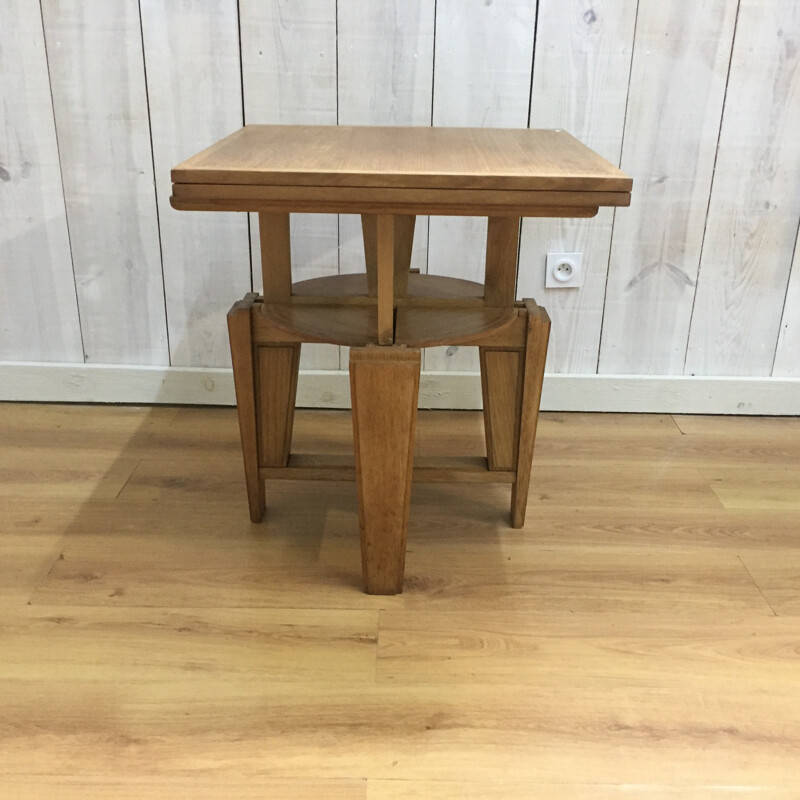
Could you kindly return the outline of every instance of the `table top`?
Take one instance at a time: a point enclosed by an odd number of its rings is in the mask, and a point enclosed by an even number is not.
[[[630,191],[632,181],[628,176],[563,130],[461,128],[247,125],[172,169],[172,182],[239,184],[357,186],[410,188]]]
[[[459,128],[248,125],[173,168],[173,207],[184,209],[256,210],[273,207],[301,211],[456,213],[518,213],[522,215],[589,216],[601,205],[628,206],[632,181],[627,175],[563,130]],[[545,213],[558,207],[566,213]]]

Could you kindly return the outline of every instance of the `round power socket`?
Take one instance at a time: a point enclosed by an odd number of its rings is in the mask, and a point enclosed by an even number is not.
[[[582,273],[581,269],[582,253],[548,253],[547,258],[545,288],[574,288],[582,285]]]
[[[565,259],[557,263],[553,270],[554,278],[560,282],[569,282],[574,276],[575,268],[573,262]]]

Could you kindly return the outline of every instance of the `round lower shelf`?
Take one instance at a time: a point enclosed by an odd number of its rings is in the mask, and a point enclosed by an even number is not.
[[[412,274],[409,279],[407,296],[398,300],[395,312],[394,344],[415,347],[469,344],[512,323],[517,315],[516,308],[488,308],[483,305],[483,286],[475,282],[442,276]],[[366,275],[362,273],[333,276],[307,280],[293,285],[293,300],[291,304],[264,304],[263,311],[273,326],[303,341],[349,346],[377,345],[377,300],[368,294]]]
[[[397,298],[397,306],[412,305],[418,301],[431,300],[453,301],[467,305],[482,306],[484,288],[482,284],[472,281],[445,276],[410,273],[408,277],[408,284],[406,297]],[[353,273],[311,279],[295,283],[292,287],[292,295],[301,302],[331,298],[347,299],[352,302],[375,302],[375,298],[369,296],[367,277],[365,273]]]

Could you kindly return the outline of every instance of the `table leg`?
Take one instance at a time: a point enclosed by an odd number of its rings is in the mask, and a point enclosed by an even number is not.
[[[519,436],[517,452],[516,479],[512,487],[511,514],[511,526],[518,529],[524,524],[540,403],[550,329],[550,319],[545,309],[537,305],[533,300],[525,299],[525,304],[527,311],[527,330],[524,360],[524,369],[521,390]]]
[[[394,259],[393,271],[394,275],[394,297],[406,297],[412,251],[416,218],[414,215],[395,215],[393,235]],[[379,216],[372,214],[361,214],[362,230],[365,254],[368,289],[369,296],[377,297],[378,243],[377,221]]]
[[[479,347],[485,433],[488,465],[490,470],[516,470],[519,439],[520,407],[522,396],[521,390],[525,350]]]
[[[526,328],[526,341],[524,349],[479,347],[488,466],[490,470],[515,470],[516,476],[512,489],[511,526],[518,529],[524,522],[550,325],[550,321],[546,311],[531,300],[526,300],[527,317]]]
[[[258,429],[254,353],[251,323],[251,308],[258,296],[251,292],[242,300],[234,304],[227,316],[238,414],[250,515],[252,522],[261,522],[266,508],[264,483],[259,477],[258,448]]]
[[[301,344],[260,345],[256,351],[256,382],[258,398],[259,464],[267,467],[286,466],[290,454]]]
[[[365,591],[371,594],[394,594],[402,592],[413,458],[414,439],[420,372],[420,349],[393,346],[356,348],[350,349],[350,374],[363,575]]]

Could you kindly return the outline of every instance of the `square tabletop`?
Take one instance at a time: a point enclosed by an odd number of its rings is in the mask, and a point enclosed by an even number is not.
[[[274,208],[302,211],[457,213],[517,213],[521,215],[545,215],[548,208],[557,216],[589,216],[601,205],[624,206],[630,203],[631,178],[563,130],[461,128],[247,125],[173,168],[173,207],[184,209],[260,210]]]

